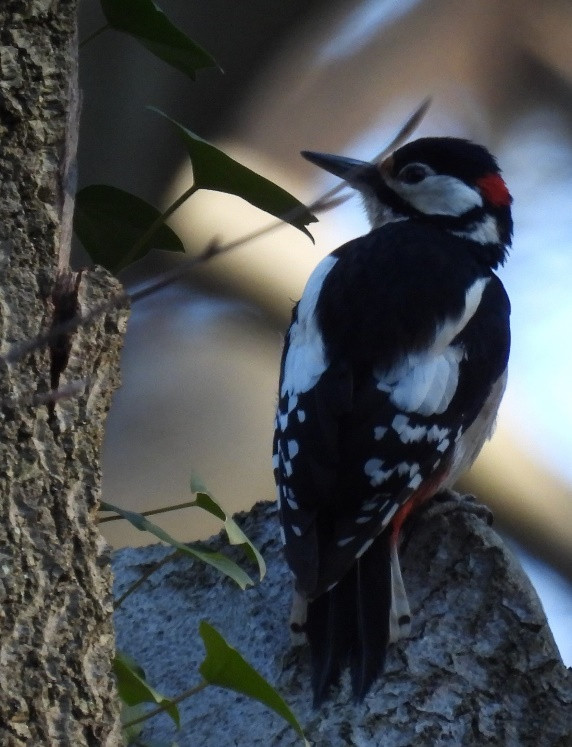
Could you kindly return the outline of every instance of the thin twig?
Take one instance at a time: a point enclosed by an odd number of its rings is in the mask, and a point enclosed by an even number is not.
[[[177,504],[142,512],[138,512],[143,516],[150,516],[197,506],[196,500],[183,503]],[[123,516],[115,514],[116,515],[103,517],[98,519],[99,524],[112,521],[120,520],[124,520]]]
[[[206,688],[209,684],[206,680],[202,680],[199,684],[187,690],[175,697],[160,705],[156,708],[134,719],[123,724],[121,728],[125,729],[147,720],[166,710],[174,704],[177,704],[183,700],[194,695]]]
[[[281,216],[281,219],[271,223],[263,228],[245,235],[224,245],[220,245],[213,240],[201,253],[181,263],[177,267],[167,271],[142,289],[130,293],[123,291],[113,295],[108,301],[98,305],[85,315],[80,315],[62,324],[52,327],[49,331],[30,340],[14,344],[0,359],[7,363],[14,363],[32,352],[49,344],[59,335],[71,333],[81,326],[86,326],[95,319],[116,308],[130,302],[134,304],[141,300],[178,280],[199,264],[237,248],[277,229],[307,211],[314,212],[322,212],[346,200],[348,196],[336,197],[346,186],[346,182],[340,182],[308,206],[296,207]],[[388,146],[381,151],[373,160],[377,162],[382,160],[408,138],[421,121],[429,106],[431,100],[427,97],[408,119]],[[167,209],[169,216],[186,199],[195,188],[191,187]],[[153,225],[146,233],[147,239]]]
[[[132,246],[123,259],[123,264],[126,266],[136,259],[139,252],[153,236],[165,223],[167,219],[199,189],[198,185],[193,185],[181,195],[161,214],[155,219],[147,229]]]
[[[156,563],[149,569],[117,599],[114,602],[113,606],[114,610],[117,610],[125,600],[133,593],[154,573],[164,565],[173,560],[180,554],[181,550],[177,550],[166,556],[161,560]]]
[[[106,31],[111,28],[111,24],[105,24],[105,25],[97,29],[82,40],[80,41],[79,45],[79,49],[81,49],[98,36]]]
[[[371,160],[364,168],[365,169],[369,163],[378,163],[382,161],[408,139],[412,133],[417,127],[423,118],[431,102],[431,97],[427,97],[418,107],[404,124],[390,143]],[[342,190],[347,186],[344,180],[329,190],[307,207],[312,212],[321,211],[323,205],[329,205],[333,198]],[[360,167],[351,172],[353,176],[359,176],[360,172]],[[345,201],[347,197],[342,199]]]

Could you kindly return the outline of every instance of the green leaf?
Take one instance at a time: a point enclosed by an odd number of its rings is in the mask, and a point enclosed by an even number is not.
[[[237,650],[230,646],[220,634],[210,625],[203,620],[198,628],[206,649],[206,656],[200,667],[200,673],[207,682],[244,694],[263,703],[285,719],[304,740],[305,744],[309,745],[304,736],[302,728],[287,704],[274,688],[241,656]]]
[[[113,670],[116,676],[119,695],[122,701],[129,706],[135,706],[144,702],[151,702],[161,706],[165,706],[165,710],[176,724],[177,728],[180,728],[180,716],[176,704],[169,698],[157,692],[146,682],[143,671],[130,657],[118,651],[114,659]]]
[[[216,61],[203,49],[188,37],[170,21],[160,8],[151,0],[101,0],[101,7],[110,26],[132,36],[157,57],[185,74],[194,80],[196,71],[208,67],[218,67]]]
[[[182,138],[191,159],[195,186],[199,188],[228,193],[238,196],[260,209],[292,225],[302,231],[313,241],[312,236],[305,226],[318,220],[309,211],[306,206],[286,191],[269,180],[239,163],[217,148],[204,140],[156,108],[150,107],[172,123]]]
[[[264,578],[266,571],[265,561],[259,552],[235,521],[231,518],[202,486],[194,504],[208,512],[224,522],[224,529],[226,533],[230,544],[239,546],[252,561],[258,565],[260,581]],[[191,489],[197,488],[198,481],[191,479]]]
[[[195,473],[191,473],[190,484],[191,492],[193,493],[204,492],[208,492],[200,476]]]
[[[220,553],[200,548],[195,545],[181,543],[172,537],[160,527],[154,524],[141,514],[123,509],[109,503],[101,502],[99,507],[104,511],[112,511],[118,514],[138,529],[152,534],[164,542],[176,548],[184,554],[200,560],[205,563],[212,566],[233,580],[243,590],[254,583],[248,574],[234,562]]]
[[[91,185],[80,190],[76,196],[74,219],[74,231],[94,262],[115,273],[147,254],[153,247],[176,252],[184,252],[183,243],[172,229],[163,223],[150,233],[150,228],[163,220],[160,211],[140,198],[118,188],[106,185]],[[147,232],[151,235],[141,243]]]
[[[127,724],[132,720],[144,716],[146,709],[143,704],[139,704],[132,706],[122,703],[120,717],[122,725]],[[123,726],[123,738],[126,744],[129,745],[139,740],[139,738],[143,729],[143,721],[129,726]]]

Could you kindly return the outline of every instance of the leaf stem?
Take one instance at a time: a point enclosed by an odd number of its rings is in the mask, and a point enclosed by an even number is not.
[[[166,556],[161,560],[156,563],[149,569],[116,600],[115,599],[113,607],[116,611],[124,601],[135,591],[155,572],[164,565],[173,560],[181,553],[177,550]]]
[[[199,684],[181,693],[174,698],[168,700],[154,709],[126,723],[122,724],[122,728],[126,729],[153,717],[166,710],[174,704],[176,705],[183,700],[196,694],[206,688],[209,684],[206,680],[202,680]]]
[[[80,41],[79,45],[79,49],[81,49],[98,36],[106,31],[111,28],[111,24],[107,23],[92,33],[82,40]]]
[[[153,221],[149,227],[132,246],[126,255],[123,260],[123,266],[126,266],[135,260],[140,250],[161,227],[172,214],[188,199],[199,190],[198,186],[194,184],[181,195],[159,216]]]
[[[197,506],[196,501],[190,501],[188,502],[182,503],[141,512],[140,512],[142,516],[150,516],[163,513]],[[115,514],[117,515],[103,517],[98,519],[98,524],[119,520],[125,520],[123,516]]]

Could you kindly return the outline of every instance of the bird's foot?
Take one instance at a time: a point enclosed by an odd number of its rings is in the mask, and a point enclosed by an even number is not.
[[[437,516],[460,510],[478,516],[490,526],[493,524],[493,515],[491,510],[486,506],[477,502],[476,497],[471,494],[462,495],[450,489],[445,489],[440,491],[420,506],[408,520],[405,524],[402,533],[401,552],[405,549],[418,522],[427,520]]]
[[[493,524],[493,512],[486,506],[478,502],[475,496],[471,494],[466,494],[462,495],[450,489],[445,489],[436,494],[422,506],[418,514],[423,514],[424,518],[429,518],[433,516],[447,513],[458,510],[469,512],[479,517],[490,526]]]

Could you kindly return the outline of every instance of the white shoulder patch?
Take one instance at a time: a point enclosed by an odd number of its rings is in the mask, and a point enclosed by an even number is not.
[[[440,328],[436,330],[434,341],[431,347],[430,351],[436,353],[441,353],[448,347],[453,340],[464,328],[475,313],[481,301],[484,290],[490,279],[488,276],[483,278],[478,278],[466,291],[464,308],[459,317],[452,319],[447,319]]]
[[[318,264],[310,276],[298,306],[297,318],[290,330],[289,345],[285,360],[281,396],[286,394],[295,395],[308,391],[318,380],[327,367],[327,363],[322,336],[316,320],[316,305],[324,280],[337,261],[335,257],[329,255]]]
[[[476,312],[489,278],[478,278],[466,292],[464,309],[458,317],[446,320],[436,331],[433,342],[427,349],[411,354],[389,371],[376,371],[377,388],[389,393],[391,402],[403,412],[415,412],[425,416],[443,413],[452,401],[458,385],[459,365],[465,355],[462,346],[451,344]]]
[[[394,370],[379,380],[378,388],[390,392],[390,401],[403,412],[414,412],[424,415],[439,414],[445,411],[453,398],[458,384],[459,364],[463,357],[464,351],[460,346],[450,346],[443,352],[437,355],[429,351],[423,355],[411,356],[407,367],[403,367],[400,371]]]

